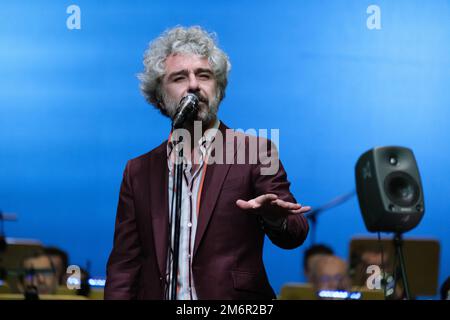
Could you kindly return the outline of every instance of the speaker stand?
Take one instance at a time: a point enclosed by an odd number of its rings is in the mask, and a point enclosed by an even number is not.
[[[401,275],[404,292],[407,300],[411,300],[411,295],[408,282],[406,271],[406,266],[403,253],[403,241],[402,234],[400,233],[395,233],[393,241],[394,241],[395,251],[395,253],[400,262]]]

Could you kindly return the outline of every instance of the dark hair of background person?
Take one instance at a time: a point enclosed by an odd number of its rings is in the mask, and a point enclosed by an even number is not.
[[[319,254],[326,254],[333,255],[334,251],[328,246],[323,244],[317,244],[309,247],[305,250],[303,258],[303,269],[308,272],[308,265],[307,263],[309,258],[314,255]]]

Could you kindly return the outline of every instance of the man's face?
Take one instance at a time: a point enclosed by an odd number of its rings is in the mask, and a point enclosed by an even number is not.
[[[345,262],[338,258],[334,256],[328,255],[323,255],[317,259],[313,267],[312,274],[313,272],[313,285],[316,291],[327,290],[351,290],[351,284],[350,279],[347,274],[347,267]]]
[[[31,285],[36,287],[39,294],[54,294],[56,291],[58,283],[56,276],[51,264],[49,257],[42,255],[42,256],[30,258],[25,260],[23,267],[27,270],[33,270],[33,273],[26,276],[24,285]]]
[[[196,94],[200,101],[198,107],[199,109],[196,120],[200,120],[205,124],[210,124],[216,117],[219,102],[217,95],[217,83],[212,69],[207,58],[196,55],[186,54],[173,54],[168,57],[165,64],[166,72],[162,80],[163,102],[169,116],[173,118],[176,110],[181,99],[190,92]]]

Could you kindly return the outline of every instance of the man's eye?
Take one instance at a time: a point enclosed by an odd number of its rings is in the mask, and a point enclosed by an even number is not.
[[[174,82],[178,82],[183,80],[185,78],[183,77],[177,77],[173,79]]]
[[[212,77],[208,74],[201,74],[200,73],[199,78],[203,80],[207,80],[211,78]]]

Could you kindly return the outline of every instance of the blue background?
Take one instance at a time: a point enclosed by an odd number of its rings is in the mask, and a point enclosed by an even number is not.
[[[280,155],[292,182],[292,190],[301,203],[317,206],[354,188],[354,164],[361,153],[375,146],[400,145],[412,148],[418,161],[426,197],[426,213],[420,225],[406,236],[438,239],[441,244],[440,285],[450,273],[450,203],[448,199],[450,192],[450,148],[450,1],[312,1],[166,1],[2,1],[0,5],[0,209],[19,213],[19,220],[5,225],[8,237],[36,238],[48,245],[60,246],[69,252],[71,262],[83,266],[90,260],[92,276],[104,276],[106,260],[111,249],[119,187],[126,161],[155,147],[168,136],[169,121],[147,104],[139,92],[136,74],[142,70],[142,57],[149,41],[167,28],[177,25],[199,25],[218,34],[219,44],[231,58],[232,66],[227,95],[220,108],[220,117],[229,126],[235,128],[280,128]],[[355,196],[345,204],[323,214],[318,222],[317,240],[332,246],[340,256],[347,257],[350,238],[358,234],[367,235]],[[304,280],[300,265],[305,245],[293,251],[284,251],[266,241],[265,260],[271,282],[277,293],[284,282]],[[381,30],[368,30],[366,8],[373,3],[381,7]],[[76,3],[81,9],[81,30],[68,30],[66,7]]]

